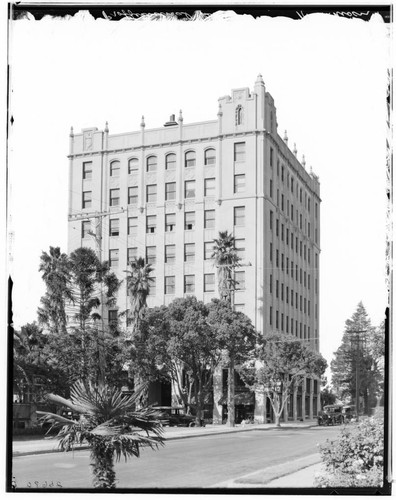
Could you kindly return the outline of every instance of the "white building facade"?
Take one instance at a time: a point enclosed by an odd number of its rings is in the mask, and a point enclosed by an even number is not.
[[[134,257],[143,257],[153,264],[155,280],[147,304],[151,307],[170,303],[174,298],[192,294],[205,303],[217,296],[217,274],[211,258],[213,241],[220,231],[227,230],[234,234],[242,263],[235,276],[239,284],[234,295],[234,307],[250,317],[256,329],[263,334],[274,331],[292,334],[319,351],[319,274],[320,234],[320,189],[318,179],[312,172],[308,173],[304,165],[288,147],[287,137],[281,138],[277,132],[276,107],[259,74],[252,91],[247,88],[236,89],[218,100],[217,119],[198,123],[184,124],[181,111],[176,121],[174,115],[162,128],[146,129],[143,116],[139,131],[110,135],[107,127],[102,131],[92,127],[70,137],[69,172],[69,252],[81,246],[89,246],[100,251],[101,260],[108,260],[120,279],[125,279],[128,260]],[[307,381],[307,385],[293,397],[284,417],[296,419],[315,415],[319,408],[318,381]],[[130,307],[124,280],[119,292],[118,309],[108,312],[110,319]],[[268,404],[256,402],[255,414],[258,419],[268,419]],[[214,412],[219,420],[221,411],[215,396]]]

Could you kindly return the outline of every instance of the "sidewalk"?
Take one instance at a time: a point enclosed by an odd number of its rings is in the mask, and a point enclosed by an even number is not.
[[[317,425],[317,420],[307,420],[303,422],[292,422],[282,423],[280,428],[276,428],[275,424],[246,424],[245,426],[239,424],[232,428],[225,425],[208,425],[205,427],[164,427],[166,440],[182,439],[196,437],[226,434],[240,432],[245,432],[257,430],[266,430],[296,428],[309,428]],[[55,438],[47,438],[43,437],[35,439],[13,439],[12,446],[13,456],[21,456],[48,453],[59,452],[58,447],[58,440]],[[76,446],[74,450],[85,449],[89,448],[85,445],[80,446]]]

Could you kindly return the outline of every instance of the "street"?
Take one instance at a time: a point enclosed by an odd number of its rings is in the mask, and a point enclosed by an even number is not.
[[[317,444],[322,443],[328,438],[333,438],[339,433],[340,427],[314,427],[302,429],[291,428],[264,430],[257,429],[233,434],[206,436],[168,441],[159,451],[143,450],[139,459],[133,459],[126,463],[122,461],[116,464],[117,488],[182,488],[213,487],[218,484],[272,466],[280,465],[294,459],[313,454],[318,452]],[[91,488],[92,478],[90,468],[89,449],[72,453],[56,453],[14,457],[12,471],[18,488],[41,487],[84,488]]]

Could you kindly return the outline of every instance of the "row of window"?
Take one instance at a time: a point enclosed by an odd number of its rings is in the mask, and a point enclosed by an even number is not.
[[[282,183],[284,183],[286,177],[286,185],[292,194],[295,192],[297,200],[299,200],[302,206],[304,199],[304,207],[311,213],[311,199],[305,190],[303,194],[303,188],[299,186],[297,181],[294,188],[294,178],[287,172],[285,177],[285,165],[280,166],[280,161],[278,158],[277,163],[276,174],[278,178],[280,177]],[[274,165],[274,152],[273,148],[270,148],[270,167],[272,168]],[[318,205],[315,201],[315,216],[317,219],[318,213]]]
[[[184,199],[193,199],[196,195],[195,180],[186,180],[184,183]],[[206,178],[204,181],[204,197],[214,197],[216,184],[215,178]],[[234,177],[234,194],[243,193],[245,190],[245,174],[236,174]],[[165,201],[172,201],[176,200],[176,182],[165,183]],[[157,187],[156,183],[151,185],[146,185],[146,203],[153,203],[157,201]],[[114,188],[109,190],[109,202],[110,206],[120,206],[120,188]],[[128,195],[127,197],[128,205],[138,205],[138,186],[128,187]],[[84,209],[92,207],[92,191],[83,191],[82,196],[82,208]]]
[[[281,238],[281,241],[285,241],[288,247],[290,242],[290,246],[291,250],[295,250],[296,254],[298,255],[310,264],[311,258],[311,251],[309,247],[300,240],[297,235],[294,239],[294,234],[286,227],[286,231],[282,223],[279,232],[279,220],[276,220],[276,236]],[[273,230],[272,217],[272,212],[270,212],[270,229]],[[270,243],[270,260],[272,260],[272,243]],[[288,237],[290,233],[290,238]]]
[[[176,261],[176,245],[172,244],[164,246],[164,261],[168,264],[174,264]],[[195,243],[186,243],[184,246],[184,262],[195,262],[196,248]],[[146,246],[146,262],[154,265],[157,261],[157,246]],[[109,252],[109,259],[110,267],[115,268],[119,266],[119,249],[111,249]],[[238,255],[241,259],[245,257],[245,239],[235,239],[235,248]],[[213,253],[213,241],[208,242],[204,242],[204,260],[211,260]],[[131,247],[127,249],[127,259],[128,263],[138,257],[138,247]],[[236,271],[235,273],[238,282],[245,282],[245,271]]]
[[[279,329],[283,332],[293,334],[300,337],[300,338],[309,339],[311,338],[310,326],[305,325],[301,321],[300,323],[287,315],[285,315],[277,310],[275,312],[275,318],[273,318],[273,308],[274,307],[270,306],[269,313],[269,320],[270,326],[275,326],[275,329]]]
[[[300,230],[304,232],[308,237],[311,237],[311,224],[305,217],[303,220],[303,214],[299,213],[298,209],[294,212],[294,205],[290,203],[290,201],[286,199],[286,215],[293,222],[295,221]],[[277,198],[276,203],[279,208],[285,213],[285,198],[283,193],[281,196],[279,199],[279,189],[277,189]],[[270,180],[270,197],[273,198],[272,180]],[[315,243],[319,242],[318,241],[318,232],[316,227],[315,230]],[[293,216],[296,211],[296,218]],[[272,212],[271,210],[270,217],[271,217]],[[302,223],[304,219],[304,224]]]
[[[244,205],[239,207],[234,207],[234,219],[233,217],[234,226],[239,227],[243,227],[245,224],[245,209]],[[204,229],[213,229],[215,226],[215,210],[204,210]],[[138,217],[127,217],[127,234],[130,236],[137,236],[138,232]],[[184,230],[193,230],[195,227],[196,212],[184,212]],[[165,232],[173,232],[176,227],[176,213],[171,213],[169,214],[165,214]],[[109,236],[116,237],[120,234],[120,218],[112,218],[109,222]],[[157,215],[148,215],[146,218],[146,233],[156,233],[157,225]],[[81,235],[83,239],[91,233],[91,221],[82,221],[81,230]]]
[[[234,144],[234,162],[241,162],[245,161],[245,155],[246,147],[244,142]],[[184,168],[196,167],[197,157],[195,150],[190,150],[184,153]],[[208,166],[216,164],[216,152],[214,148],[209,148],[204,151],[204,165]],[[153,172],[157,171],[158,163],[158,159],[156,155],[149,155],[145,161],[145,168],[147,172]],[[84,180],[88,180],[92,179],[93,169],[93,161],[83,162],[82,169],[82,176]],[[170,153],[165,156],[165,170],[176,170],[176,165],[177,157],[175,153]],[[113,160],[110,164],[109,173],[111,177],[120,177],[121,163],[119,160]],[[139,159],[135,157],[128,160],[128,175],[139,170]]]
[[[294,292],[290,287],[290,305],[298,310],[298,307],[300,307],[300,311],[310,316],[311,310],[310,304],[312,303],[301,295],[298,295],[298,292]],[[289,286],[285,287],[283,283],[280,284],[278,280],[276,280],[275,285],[275,297],[280,299],[288,304],[289,304]],[[270,293],[273,293],[272,276],[270,274]]]

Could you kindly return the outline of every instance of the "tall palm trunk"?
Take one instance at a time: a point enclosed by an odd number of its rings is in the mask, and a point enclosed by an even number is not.
[[[228,415],[227,424],[230,428],[235,426],[235,369],[234,360],[231,356],[228,369],[228,392],[227,396],[228,408]]]

